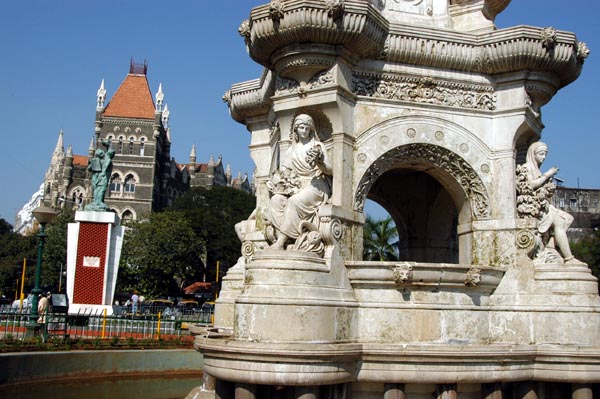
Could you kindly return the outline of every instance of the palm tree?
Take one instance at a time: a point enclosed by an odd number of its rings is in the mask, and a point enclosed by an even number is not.
[[[363,230],[363,259],[368,260],[390,261],[398,259],[398,234],[393,221],[391,217],[381,220],[374,220],[371,216],[367,216]]]

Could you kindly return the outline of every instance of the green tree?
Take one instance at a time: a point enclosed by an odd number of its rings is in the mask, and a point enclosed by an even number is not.
[[[183,212],[175,211],[168,211],[161,213],[152,213],[147,220],[132,222],[125,235],[117,282],[117,292],[130,292],[136,290],[148,297],[158,297],[179,294],[178,281],[198,279],[200,273],[201,265],[200,256],[204,250],[203,241],[197,237],[190,221]]]
[[[391,217],[381,220],[376,220],[367,215],[363,231],[363,259],[368,260],[389,261],[398,259],[398,233]]]
[[[220,270],[223,274],[227,269],[235,264],[240,256],[241,243],[236,234],[234,228],[235,224],[248,218],[254,209],[256,204],[255,197],[247,193],[228,187],[214,186],[210,188],[198,187],[192,189],[174,202],[171,209],[183,212],[190,222],[197,236],[206,243],[206,267],[207,281],[215,281],[216,261],[220,261]]]
[[[60,285],[61,291],[65,291],[66,284],[65,277],[60,275],[62,265],[62,271],[66,272],[67,242],[68,223],[74,223],[74,211],[69,209],[64,209],[59,214],[54,221],[46,226],[46,232],[47,236],[44,249],[43,260],[41,274],[41,285],[43,289],[57,293]]]
[[[594,232],[578,241],[571,244],[572,254],[578,259],[588,264],[591,270],[593,275],[600,279],[600,230],[595,230]]]
[[[36,244],[37,240],[34,234],[23,236],[13,231],[13,226],[9,224],[6,220],[0,218],[0,294],[10,298],[15,298],[15,292],[20,291],[20,283],[22,272],[23,260],[27,259],[27,271],[25,288],[29,289],[33,287],[33,278],[36,259]],[[17,280],[19,280],[19,287],[17,287]]]

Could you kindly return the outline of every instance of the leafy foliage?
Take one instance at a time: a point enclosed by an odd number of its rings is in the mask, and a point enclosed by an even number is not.
[[[163,213],[154,213],[146,220],[131,223],[125,237],[121,256],[119,272],[117,282],[117,291],[126,292],[139,291],[148,297],[157,297],[180,294],[176,279],[195,279],[199,278],[201,267],[200,255],[204,252],[204,245],[202,240],[197,237],[190,221],[182,212],[167,211]]]
[[[600,231],[596,229],[596,231],[576,242],[571,244],[572,254],[578,259],[588,264],[591,270],[593,275],[600,279]]]
[[[37,240],[34,234],[23,236],[12,231],[13,227],[5,219],[0,219],[0,293],[9,297],[14,298],[14,294],[17,289],[17,280],[21,280],[23,260],[27,258],[27,264],[26,287],[30,289],[33,285],[34,268],[30,265],[35,265],[36,259],[36,244]]]
[[[175,201],[171,209],[182,212],[190,222],[197,236],[206,243],[206,251],[207,281],[215,281],[216,263],[220,261],[220,270],[223,274],[227,269],[235,264],[240,255],[241,244],[234,230],[234,225],[247,218],[255,208],[256,201],[255,197],[247,193],[228,187],[214,186],[209,189],[202,187],[194,188]]]
[[[376,220],[369,216],[367,216],[363,231],[363,258],[366,260],[389,261],[398,259],[398,233],[391,217],[381,220]]]
[[[56,217],[54,221],[46,226],[46,232],[47,236],[44,249],[41,276],[42,288],[54,292],[58,292],[60,280],[61,264],[63,272],[66,271],[67,245],[67,238],[68,224],[74,222],[74,211],[65,209]],[[63,275],[61,287],[61,291],[65,292],[66,282]]]

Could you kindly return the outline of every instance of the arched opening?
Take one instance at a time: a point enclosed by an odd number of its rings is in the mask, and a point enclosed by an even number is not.
[[[406,168],[395,168],[384,173],[374,182],[366,197],[375,202],[385,209],[393,220],[398,233],[399,260],[436,263],[459,263],[459,254],[457,233],[458,213],[451,195],[437,179],[423,171]]]
[[[355,192],[355,210],[364,211],[365,200],[369,199],[381,205],[393,219],[398,231],[400,260],[430,263],[471,263],[473,255],[471,251],[473,232],[469,227],[473,221],[489,219],[491,213],[489,197],[485,186],[475,170],[464,158],[444,147],[427,143],[415,143],[392,148],[370,164],[363,173]]]
[[[374,261],[394,261],[399,260],[399,236],[393,219],[386,209],[380,206],[377,202],[367,199],[364,210],[365,216],[365,223],[363,227],[363,260]]]

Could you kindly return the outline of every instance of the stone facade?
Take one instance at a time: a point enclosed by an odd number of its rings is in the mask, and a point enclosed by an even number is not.
[[[509,4],[509,0],[445,1],[276,0],[254,9],[238,29],[252,58],[266,67],[259,79],[234,85],[225,95],[233,119],[245,124],[252,135],[251,155],[256,165],[257,210],[236,229],[243,242],[240,262],[228,271],[216,306],[215,329],[196,339],[196,346],[204,355],[204,371],[215,379],[215,398],[469,398],[590,398],[600,382],[600,300],[597,281],[585,264],[536,258],[531,251],[544,231],[538,219],[517,213],[517,170],[530,146],[542,137],[541,108],[557,91],[577,78],[589,51],[571,32],[523,26],[495,31],[493,18]],[[406,254],[399,262],[367,262],[362,260],[363,211],[366,198],[381,204],[394,219]],[[280,214],[299,218],[298,232],[292,231]],[[308,121],[312,137],[297,128],[299,118]]]
[[[112,210],[122,219],[136,219],[152,212],[159,211],[171,205],[172,201],[192,187],[199,186],[209,187],[213,185],[231,186],[247,192],[253,192],[247,175],[232,179],[229,166],[224,170],[221,156],[216,163],[212,157],[208,163],[196,163],[195,146],[191,147],[190,164],[179,164],[171,155],[171,138],[169,124],[169,112],[161,86],[155,96],[156,104],[150,91],[146,75],[147,65],[137,65],[132,63],[128,74],[110,101],[105,106],[106,94],[103,81],[99,89],[95,123],[95,133],[86,155],[74,155],[71,146],[64,149],[64,133],[60,132],[44,182],[43,201],[56,208],[66,207],[80,209],[91,201],[90,175],[87,169],[88,161],[93,155],[98,142],[107,142],[116,152],[113,162],[113,170],[109,188],[105,200]]]
[[[553,204],[556,208],[564,210],[573,216],[574,220],[568,231],[569,239],[575,241],[590,234],[600,227],[600,190],[596,189],[563,187],[559,186],[553,199]]]

